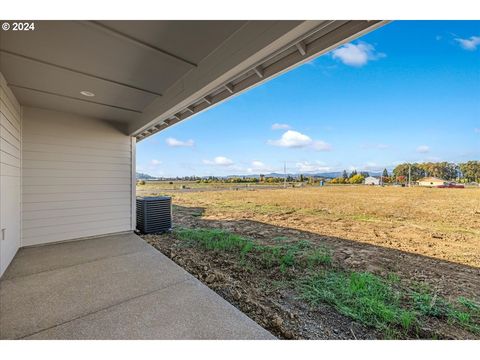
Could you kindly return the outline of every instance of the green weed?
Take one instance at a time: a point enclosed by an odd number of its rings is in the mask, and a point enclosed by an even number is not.
[[[270,245],[261,245],[257,244],[252,240],[223,230],[215,229],[185,229],[179,229],[174,232],[175,236],[183,241],[186,246],[198,246],[206,250],[221,251],[225,251],[237,253],[240,259],[244,262],[247,255],[251,254],[259,260],[260,265],[266,268],[278,268],[282,272],[295,265],[301,266],[303,263],[302,259],[305,258],[313,265],[330,263],[329,256],[324,248],[316,250],[309,241],[305,240],[296,241],[285,243],[288,238],[277,239],[278,244]]]
[[[395,290],[383,279],[370,273],[344,272],[326,270],[306,278],[300,284],[301,297],[313,305],[323,302],[331,305],[341,313],[364,324],[381,330],[389,336],[395,337],[402,333],[409,333],[418,323],[415,313],[401,307],[401,294]]]
[[[480,334],[480,304],[461,296],[453,303],[439,296],[423,283],[407,286],[402,286],[398,275],[390,273],[384,278],[367,272],[353,272],[333,269],[332,264],[332,255],[330,249],[320,246],[316,246],[306,240],[294,241],[284,237],[276,237],[273,245],[258,244],[253,240],[220,229],[176,229],[173,234],[187,246],[196,246],[209,251],[225,251],[238,256],[238,263],[252,273],[258,266],[269,269],[277,269],[284,274],[291,268],[305,271],[295,273],[296,277],[290,278],[288,284],[296,286],[301,298],[313,305],[324,303],[331,305],[340,313],[366,325],[380,330],[386,338],[401,338],[409,336],[419,336],[418,329],[427,318],[435,318],[461,327],[475,334]]]
[[[207,250],[213,250],[232,251],[247,252],[253,248],[254,244],[252,240],[218,229],[188,229],[185,228],[181,229],[175,230],[174,234],[180,239],[184,241],[186,245],[194,246],[195,245],[199,246]]]
[[[315,249],[309,253],[306,257],[307,264],[310,269],[319,265],[331,265],[332,261],[332,258],[330,250],[324,247],[320,247]]]

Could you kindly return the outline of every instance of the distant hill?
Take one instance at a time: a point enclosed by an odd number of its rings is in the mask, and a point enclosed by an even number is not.
[[[148,174],[137,172],[136,173],[136,179],[143,180],[151,180],[156,179],[156,178]]]
[[[308,176],[320,177],[330,179],[331,179],[343,176],[343,171],[339,172],[331,172],[317,173],[313,172],[293,173],[287,173],[287,176],[296,177],[301,175]],[[242,177],[259,178],[261,174],[251,174],[247,175],[229,175],[224,178],[237,177]],[[283,178],[285,175],[282,173],[269,173],[263,175],[266,177]],[[369,172],[369,176],[381,176],[382,172]]]
[[[297,178],[301,175],[318,177],[327,179],[331,179],[342,176],[344,172],[326,172],[322,173],[308,172],[304,172],[302,173],[287,173],[287,176]],[[136,172],[136,178],[140,180],[156,180],[160,179],[165,180],[175,180],[175,178],[160,178],[149,175],[144,173]],[[235,175],[221,176],[217,176],[217,178],[224,179],[233,178],[231,177],[259,178],[261,174],[250,174],[246,175]],[[283,178],[285,175],[282,173],[267,173],[262,175],[266,177]],[[381,176],[381,172],[369,172],[369,176]],[[200,178],[207,178],[210,176],[201,176]]]

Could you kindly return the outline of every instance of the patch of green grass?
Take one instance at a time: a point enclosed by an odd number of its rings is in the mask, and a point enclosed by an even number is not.
[[[480,316],[479,312],[468,308],[463,308],[457,303],[451,306],[451,310],[448,314],[448,320],[456,324],[470,332],[477,335],[480,335]]]
[[[277,236],[272,239],[272,240],[277,243],[279,243],[287,241],[289,238],[285,236]]]
[[[408,333],[415,327],[418,321],[414,312],[401,308],[401,294],[395,290],[383,279],[370,273],[346,272],[327,270],[308,277],[299,283],[301,297],[313,305],[323,302],[331,305],[341,313],[366,325],[374,327],[384,332],[390,337],[396,337],[402,333]]]
[[[419,325],[428,318],[435,318],[458,326],[474,334],[480,334],[480,305],[472,300],[461,297],[455,302],[450,302],[434,293],[425,286],[421,286],[414,290],[402,290],[398,287],[399,281],[398,275],[390,274],[385,278],[368,273],[337,271],[328,268],[320,272],[300,280],[298,286],[302,298],[313,305],[320,303],[330,304],[342,314],[356,320],[365,325],[372,326],[383,332],[386,337],[393,338],[402,337],[409,335],[418,336]]]
[[[437,296],[426,289],[424,289],[419,292],[414,290],[410,295],[410,299],[414,307],[421,315],[438,318],[457,325],[475,334],[480,334],[480,305],[473,301],[464,297],[459,297],[456,302],[449,302],[442,298]]]
[[[379,221],[379,219],[373,215],[363,214],[356,214],[358,215],[353,215],[351,218],[354,220],[369,222]]]
[[[176,229],[173,234],[183,242],[185,246],[196,246],[208,251],[224,251],[238,256],[238,263],[252,273],[258,268],[277,269],[283,274],[292,268],[302,271],[289,273],[295,276],[282,278],[290,285],[296,286],[301,298],[313,305],[324,303],[331,305],[340,313],[368,326],[374,327],[383,333],[386,338],[418,337],[422,323],[431,317],[460,327],[475,334],[480,334],[480,304],[462,296],[452,303],[437,295],[423,283],[408,286],[402,285],[398,275],[391,273],[384,277],[365,272],[357,272],[335,269],[332,265],[332,255],[330,249],[315,245],[306,240],[297,241],[284,237],[276,237],[273,245],[258,244],[253,240],[219,229]]]
[[[391,272],[387,274],[387,278],[386,279],[389,283],[393,284],[397,284],[400,283],[400,277],[396,274]]]
[[[329,264],[331,263],[331,257],[325,248],[316,248],[307,240],[292,241],[287,243],[288,238],[277,239],[277,243],[273,245],[263,245],[257,244],[252,240],[223,230],[215,229],[192,229],[184,228],[175,230],[174,234],[178,238],[183,241],[186,246],[198,246],[206,250],[217,251],[226,251],[238,254],[240,262],[245,265],[247,255],[252,255],[258,261],[259,265],[265,268],[278,268],[282,272],[286,272],[288,268],[295,266],[303,267],[307,264],[312,267]]]
[[[413,303],[413,307],[422,315],[434,317],[439,318],[446,318],[450,311],[450,304],[444,300],[431,293],[425,292],[412,292],[411,296],[411,300]]]
[[[457,300],[458,303],[463,306],[475,313],[476,315],[480,316],[480,304],[477,303],[472,300],[469,299],[464,297],[459,297]]]
[[[296,242],[281,244],[269,245],[258,245],[256,249],[262,261],[262,265],[268,268],[279,267],[281,272],[285,272],[290,267],[300,264],[299,258],[303,252],[311,247],[311,244],[305,240],[301,240]]]
[[[316,248],[308,254],[307,254],[306,258],[307,264],[309,268],[313,268],[319,265],[323,265],[327,266],[331,265],[332,261],[332,258],[331,253],[329,249],[324,247],[318,247],[320,248]]]
[[[184,241],[186,245],[196,245],[208,250],[237,251],[241,253],[245,253],[250,251],[254,245],[253,241],[231,233],[229,232],[217,229],[192,229],[183,228],[174,231],[175,236]]]

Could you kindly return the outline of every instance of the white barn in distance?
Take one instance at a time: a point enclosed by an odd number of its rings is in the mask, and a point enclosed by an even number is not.
[[[380,179],[375,177],[370,176],[365,178],[364,183],[366,185],[380,185]]]
[[[440,178],[434,177],[425,177],[423,178],[418,180],[418,184],[419,186],[430,187],[440,186],[448,184],[448,181],[445,180]]]

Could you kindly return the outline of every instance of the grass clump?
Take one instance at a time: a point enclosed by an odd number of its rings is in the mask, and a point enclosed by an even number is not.
[[[475,334],[480,334],[480,305],[473,301],[464,297],[460,297],[455,301],[449,302],[424,288],[422,291],[413,291],[410,295],[410,299],[413,306],[421,315],[437,318],[459,326]]]
[[[185,228],[176,230],[174,234],[183,241],[186,246],[198,246],[206,250],[225,251],[236,253],[239,257],[241,262],[245,264],[245,259],[248,253],[261,266],[265,268],[278,268],[281,272],[285,272],[291,267],[296,266],[303,268],[307,263],[309,267],[314,267],[331,263],[331,257],[326,248],[316,248],[309,242],[305,240],[286,242],[289,238],[275,238],[275,245],[264,245],[256,244],[253,240],[219,229],[189,229]]]
[[[324,247],[320,247],[315,249],[307,255],[306,260],[309,268],[313,268],[319,265],[323,265],[327,266],[331,265],[332,261],[332,258],[330,250]]]
[[[480,334],[480,305],[469,299],[461,297],[451,303],[425,287],[420,290],[403,289],[399,286],[399,279],[394,275],[390,274],[384,278],[367,272],[363,273],[355,272],[338,271],[328,268],[320,272],[309,276],[299,281],[299,291],[303,299],[314,305],[321,303],[326,303],[333,306],[338,312],[368,326],[372,326],[381,331],[388,337],[394,338],[410,336],[419,336],[420,325],[429,318],[435,318],[460,327],[474,334]]]
[[[331,251],[325,247],[317,246],[305,240],[296,241],[281,237],[275,238],[272,245],[257,244],[254,240],[219,229],[184,229],[176,229],[174,233],[186,246],[196,246],[208,251],[225,251],[237,256],[239,263],[252,271],[260,268],[278,270],[282,273],[289,271],[287,277],[281,278],[296,286],[301,298],[313,305],[324,303],[331,305],[340,313],[368,326],[374,327],[390,338],[421,337],[422,322],[434,318],[458,326],[474,334],[480,334],[480,304],[463,297],[451,302],[439,296],[425,285],[413,286],[403,286],[398,275],[391,273],[383,277],[367,272],[356,272],[333,268]]]
[[[382,278],[370,273],[346,272],[327,270],[311,276],[300,282],[300,289],[301,297],[314,305],[323,302],[331,305],[342,314],[369,326],[374,327],[393,336],[412,331],[418,321],[414,312],[401,308],[401,294],[395,290]]]
[[[175,235],[180,239],[184,241],[187,246],[191,246],[196,245],[208,250],[237,251],[241,253],[246,253],[252,250],[254,246],[253,241],[225,231],[217,229],[190,229],[185,228],[181,229],[175,230]]]

